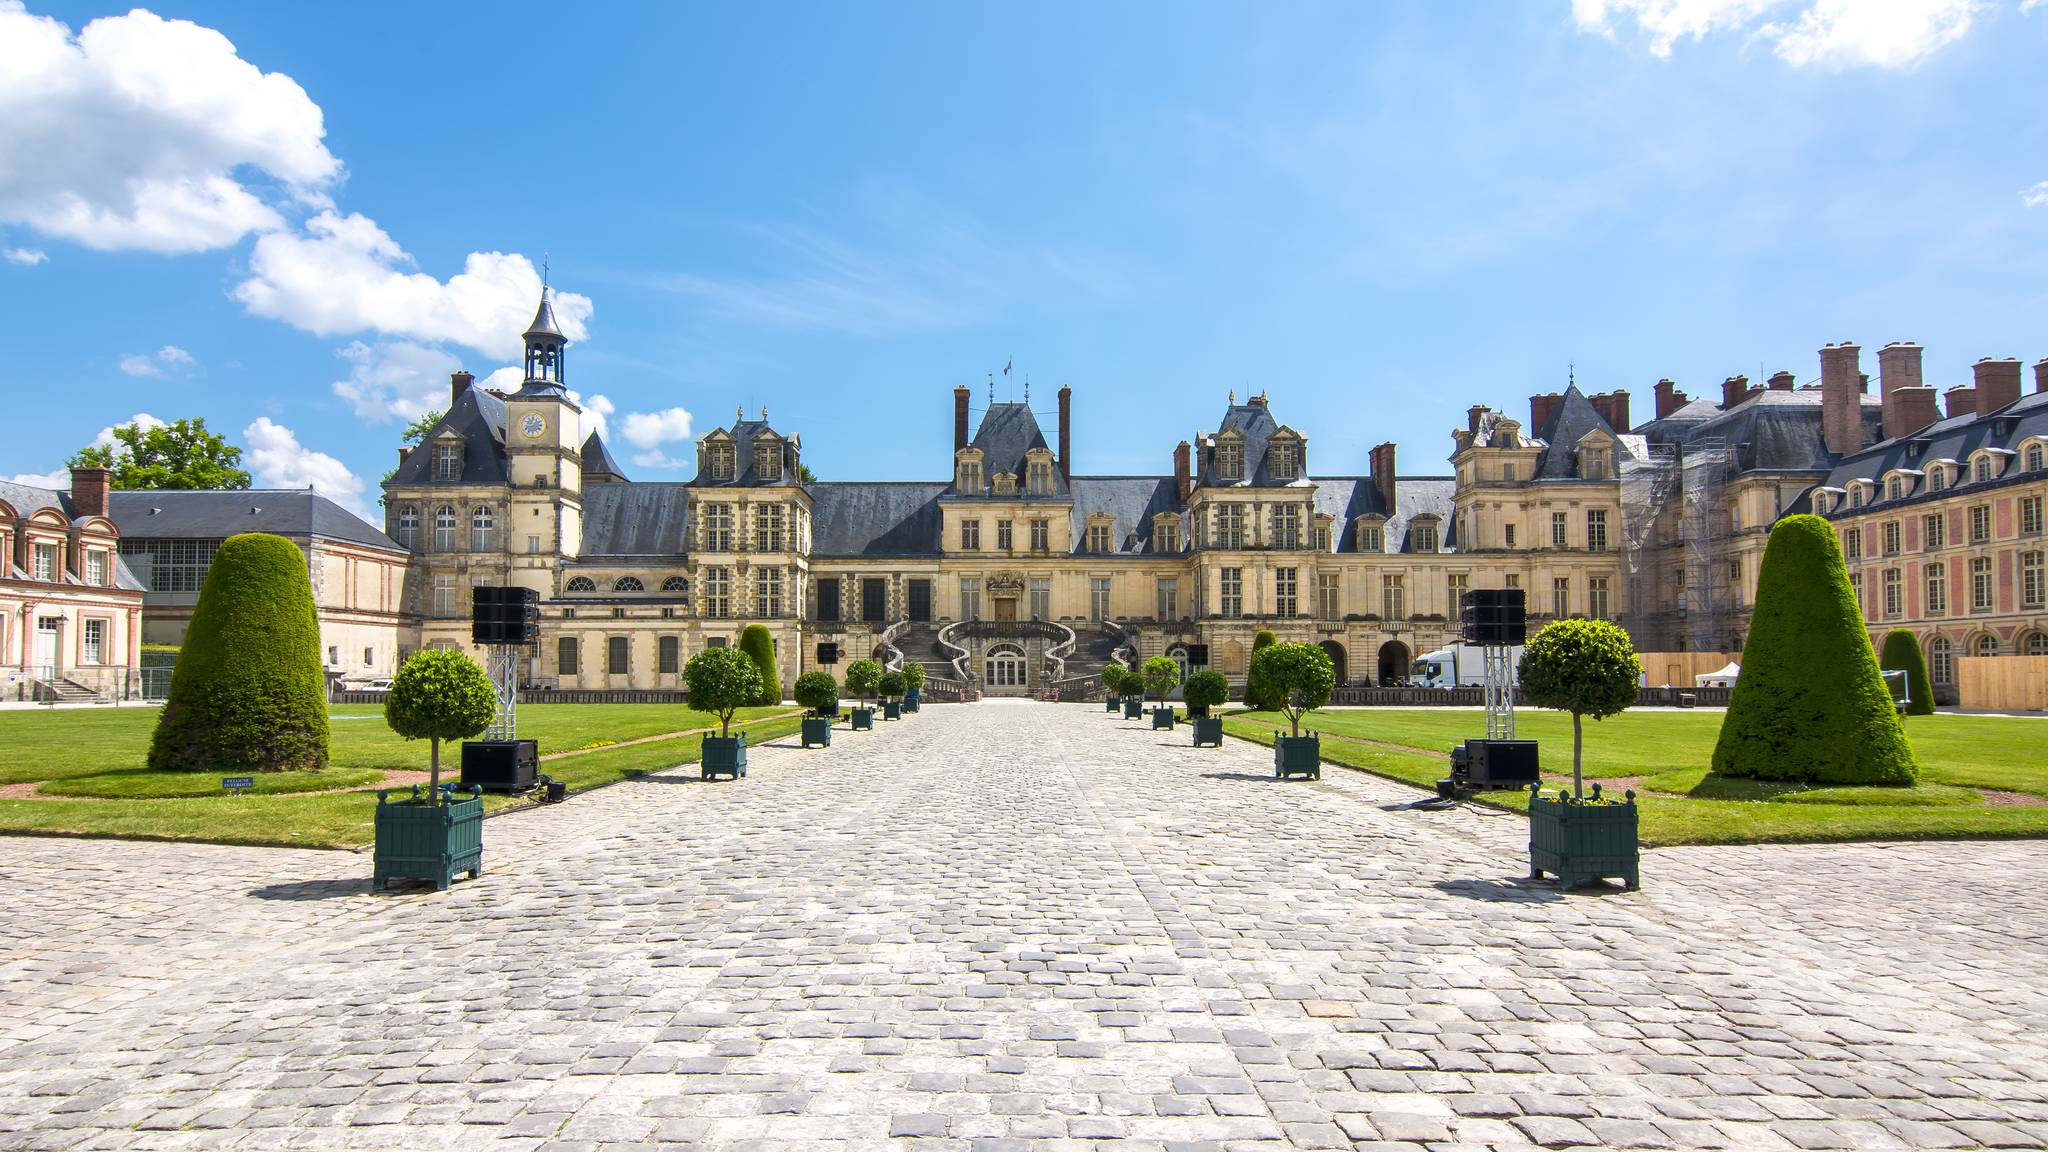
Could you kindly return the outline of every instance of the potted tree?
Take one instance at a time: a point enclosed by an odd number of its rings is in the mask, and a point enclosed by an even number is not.
[[[814,744],[830,747],[832,726],[837,714],[839,686],[830,673],[819,670],[804,673],[797,678],[794,688],[796,702],[810,712],[801,721],[801,747],[808,748]]]
[[[887,720],[900,720],[902,707],[901,698],[908,687],[903,673],[896,671],[887,671],[879,678],[878,689],[882,697],[883,718]]]
[[[1605,620],[1568,619],[1551,622],[1527,643],[1518,673],[1522,693],[1534,705],[1571,712],[1573,721],[1573,790],[1545,799],[1539,783],[1532,785],[1529,805],[1531,878],[1553,872],[1565,889],[1595,878],[1620,877],[1631,891],[1639,887],[1638,810],[1631,790],[1620,803],[1602,797],[1597,783],[1590,798],[1584,793],[1582,765],[1582,721],[1587,715],[1597,720],[1620,713],[1637,700],[1641,669],[1626,631]]]
[[[701,748],[700,777],[707,780],[723,775],[736,779],[747,775],[747,743],[744,731],[736,736],[730,733],[730,721],[737,710],[755,698],[761,690],[758,671],[752,658],[741,649],[727,647],[703,649],[689,660],[684,669],[690,706],[720,717],[720,736],[704,735]]]
[[[871,659],[862,659],[849,663],[845,676],[845,690],[861,701],[872,700],[879,690],[882,673],[881,662]],[[875,708],[856,705],[851,711],[851,729],[856,730],[871,730]]]
[[[914,713],[920,711],[921,701],[921,690],[926,678],[926,672],[923,664],[915,661],[906,661],[902,670],[906,686],[906,690],[903,702],[903,711]]]
[[[431,648],[412,655],[397,673],[385,702],[387,724],[404,738],[430,740],[430,780],[424,799],[415,785],[410,799],[392,802],[389,791],[379,791],[374,823],[373,886],[384,889],[393,876],[432,881],[438,891],[446,891],[458,871],[468,871],[472,879],[481,874],[482,789],[473,785],[469,797],[442,796],[438,752],[441,740],[463,740],[481,733],[490,723],[496,711],[496,692],[482,669],[460,652]]]
[[[1222,717],[1210,715],[1210,709],[1224,703],[1228,696],[1228,682],[1219,671],[1203,670],[1190,676],[1183,686],[1183,693],[1194,730],[1194,745],[1211,744],[1220,747],[1222,736]]]
[[[1102,682],[1105,688],[1107,711],[1113,714],[1121,709],[1121,684],[1126,668],[1120,661],[1112,660],[1106,664],[1101,675]]]
[[[1320,746],[1317,734],[1301,735],[1300,718],[1328,702],[1335,686],[1334,666],[1327,653],[1315,645],[1296,643],[1277,643],[1254,653],[1249,674],[1263,696],[1263,702],[1281,711],[1289,719],[1291,735],[1275,737],[1275,776],[1283,779],[1296,774],[1320,779]]]
[[[1174,712],[1166,697],[1180,684],[1180,665],[1169,657],[1161,655],[1147,660],[1142,668],[1142,680],[1144,688],[1158,703],[1152,713],[1152,728],[1157,729],[1171,729],[1175,721]]]
[[[1134,669],[1120,667],[1119,671],[1118,690],[1123,709],[1123,717],[1127,719],[1137,719],[1142,717],[1145,691],[1143,674]]]

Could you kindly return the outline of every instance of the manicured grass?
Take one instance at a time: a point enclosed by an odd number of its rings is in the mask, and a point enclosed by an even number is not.
[[[225,796],[220,775],[134,769],[47,781],[38,788],[38,794],[103,799],[164,799]],[[263,773],[252,774],[248,795],[276,795],[350,788],[377,782],[384,774],[381,770],[363,768]]]
[[[1907,717],[1907,729],[1922,766],[1922,782],[1911,788],[1824,788],[1719,778],[1707,771],[1722,712],[1636,712],[1585,725],[1584,772],[1588,779],[1636,778],[1643,842],[1654,845],[1889,839],[2048,837],[2048,806],[1997,806],[1986,803],[1978,788],[2048,796],[2048,768],[2037,748],[2048,735],[2048,720],[1947,715]],[[1477,711],[1365,710],[1312,713],[1305,724],[1328,735],[1321,748],[1326,759],[1426,788],[1449,774],[1448,751],[1455,744],[1483,734],[1483,720]],[[1569,782],[1571,764],[1570,717],[1549,712],[1517,712],[1517,736],[1539,740],[1541,768],[1550,782]],[[1279,714],[1237,712],[1226,720],[1226,732],[1268,744]],[[1483,793],[1479,802],[1510,810],[1527,810],[1524,793]]]

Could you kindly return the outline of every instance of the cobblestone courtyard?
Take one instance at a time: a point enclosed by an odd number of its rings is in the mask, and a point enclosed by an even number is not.
[[[2048,1136],[2048,843],[1657,850],[1645,859],[1643,893],[1560,897],[1524,883],[1524,825],[1500,813],[1404,811],[1417,792],[1336,768],[1320,782],[1273,782],[1268,750],[1233,741],[1217,752],[1081,706],[991,703],[931,709],[820,751],[757,747],[749,780],[703,785],[692,771],[621,785],[486,825],[486,876],[448,893],[369,894],[367,856],[141,843],[0,839],[0,1148],[795,1148],[2044,1147]]]

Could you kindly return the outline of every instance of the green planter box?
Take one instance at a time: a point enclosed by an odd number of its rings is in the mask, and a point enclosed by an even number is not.
[[[921,696],[919,691],[909,691],[903,699],[902,705],[905,712],[915,713],[921,711]]]
[[[883,719],[888,720],[900,720],[902,715],[902,705],[900,701],[890,700],[883,702]]]
[[[1573,800],[1561,792],[1550,798],[1543,797],[1540,785],[1532,785],[1529,809],[1531,879],[1541,878],[1546,872],[1557,876],[1561,887],[1567,889],[1594,879],[1620,878],[1630,891],[1639,889],[1639,812],[1631,790],[1622,803],[1602,799],[1597,783],[1586,801]]]
[[[481,789],[473,787],[466,798],[448,794],[447,803],[430,808],[420,801],[420,790],[415,786],[409,800],[389,801],[389,791],[379,791],[374,823],[373,888],[384,889],[391,878],[412,878],[433,882],[437,891],[447,891],[457,872],[467,871],[473,879],[481,874],[481,831],[483,812]]]
[[[807,748],[814,745],[830,747],[833,718],[829,716],[807,716],[801,720],[801,746]]]
[[[1320,779],[1320,750],[1319,737],[1314,735],[1297,737],[1281,735],[1276,737],[1274,747],[1274,765],[1276,778],[1284,779],[1297,775],[1304,775],[1314,779]]]
[[[1175,723],[1175,713],[1170,706],[1155,708],[1152,712],[1152,728],[1172,730]]]
[[[1220,747],[1223,737],[1223,723],[1221,717],[1204,717],[1193,718],[1194,743],[1197,747],[1207,744]]]
[[[700,767],[700,778],[708,781],[722,775],[736,780],[747,775],[747,736],[743,733],[732,737],[714,737],[707,735],[703,737]]]
[[[1138,719],[1142,717],[1143,711],[1143,700],[1136,698],[1128,698],[1123,701],[1124,719]]]
[[[1117,696],[1111,695],[1106,698],[1106,711],[1113,713],[1117,712],[1122,705],[1120,700]]]
[[[850,726],[852,730],[872,730],[874,715],[874,708],[856,707],[850,710]]]

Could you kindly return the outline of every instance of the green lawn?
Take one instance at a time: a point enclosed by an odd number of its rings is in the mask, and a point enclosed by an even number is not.
[[[0,783],[48,780],[35,799],[0,799],[0,832],[134,837],[350,849],[371,841],[375,791],[290,793],[365,786],[381,779],[385,771],[427,768],[427,745],[397,739],[374,709],[343,707],[334,714],[370,717],[333,723],[332,766],[326,772],[259,774],[253,796],[221,796],[218,775],[154,773],[143,767],[154,709],[0,712]],[[539,740],[543,755],[605,739],[616,741],[715,725],[715,718],[685,708],[654,705],[555,705],[521,706],[521,732]],[[578,791],[698,761],[701,737],[693,735],[585,752],[543,762],[542,771]],[[756,744],[797,731],[796,713],[779,707],[744,709],[736,721]],[[492,795],[485,797],[486,811],[495,812],[535,801]],[[444,779],[452,782],[458,774],[444,747]],[[98,749],[99,763],[90,763],[85,748]]]
[[[1722,712],[1630,712],[1585,726],[1584,770],[1588,779],[1631,780],[1640,797],[1642,839],[1650,845],[1885,839],[2027,837],[2048,836],[2048,807],[1988,804],[1980,789],[2048,797],[2048,761],[2037,750],[2048,734],[2048,720],[1950,715],[1907,717],[1906,726],[1923,771],[1916,788],[1818,788],[1715,777],[1708,770]],[[1319,711],[1306,724],[1337,739],[1323,740],[1324,758],[1427,788],[1449,774],[1448,753],[1453,745],[1484,734],[1481,713],[1461,710]],[[1570,716],[1553,712],[1517,711],[1517,736],[1539,741],[1541,769],[1552,782],[1568,783],[1571,769]],[[1226,732],[1269,744],[1277,714],[1238,712],[1226,720]],[[1526,796],[1491,792],[1484,802],[1518,811],[1526,808]]]

